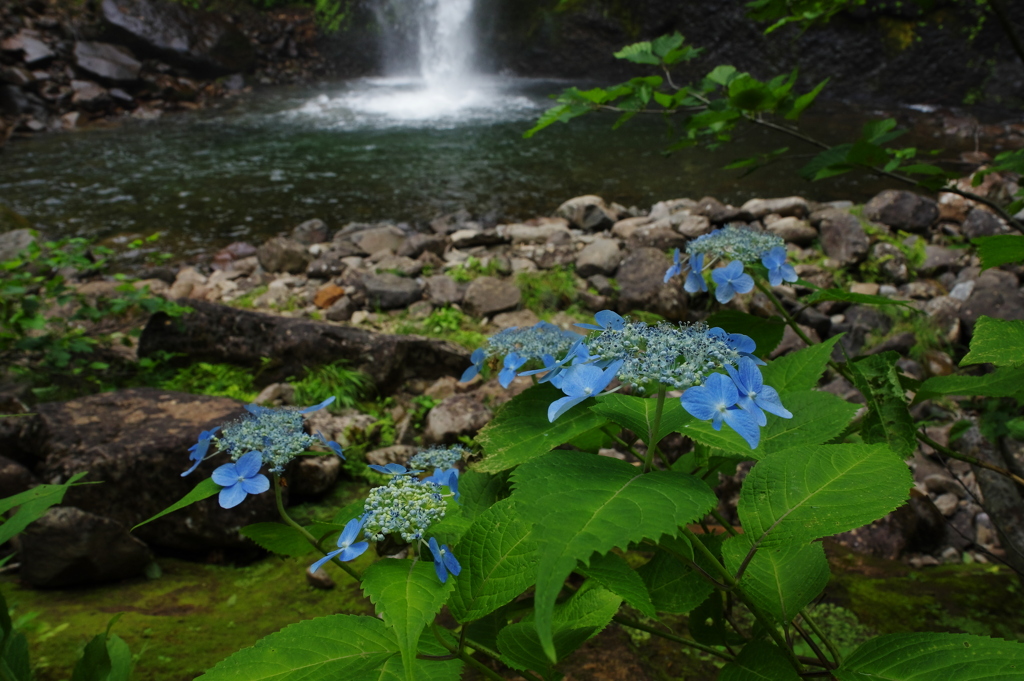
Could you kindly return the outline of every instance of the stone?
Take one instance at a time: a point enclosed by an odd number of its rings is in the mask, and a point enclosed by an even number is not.
[[[0,63],[0,81],[5,82],[17,87],[24,87],[34,82],[35,78],[30,70],[16,66],[7,66]]]
[[[976,515],[974,519],[975,529],[975,544],[982,547],[990,548],[998,545],[999,541],[997,532],[995,527],[987,513],[982,512]]]
[[[43,516],[28,526],[20,535],[20,578],[37,588],[61,588],[108,583],[141,575],[153,560],[153,556],[146,544],[129,534],[124,524],[74,507],[64,506],[49,509]]]
[[[575,226],[588,232],[605,231],[611,229],[618,219],[618,215],[607,206],[601,197],[594,195],[585,195],[572,198],[560,205],[554,215],[567,220]]]
[[[347,296],[342,296],[331,305],[326,311],[324,315],[327,320],[336,322],[347,321],[352,317],[355,307],[352,300]]]
[[[450,276],[442,274],[437,274],[426,278],[425,283],[426,292],[428,300],[433,304],[438,306],[442,306],[461,303],[464,296],[464,288],[454,281]]]
[[[290,493],[302,497],[312,497],[319,496],[330,490],[338,480],[341,470],[342,459],[331,452],[321,456],[299,456],[292,463],[287,472],[287,480]]]
[[[328,229],[326,223],[319,219],[315,218],[303,222],[293,228],[290,237],[294,241],[306,246],[327,241],[328,239]]]
[[[392,255],[388,254],[378,260],[374,266],[374,271],[378,273],[385,272],[390,272],[402,275],[408,277],[416,277],[421,273],[424,267],[424,262],[403,256]]]
[[[617,291],[616,286],[604,275],[597,274],[588,278],[588,283],[596,290],[599,295],[606,297],[614,297]]]
[[[1021,291],[1015,277],[1010,273],[992,268],[978,278],[973,291],[960,307],[959,316],[962,327],[967,333],[971,333],[975,322],[982,315],[1000,319],[1017,320],[1024,319],[1024,295]]]
[[[735,221],[739,221],[748,222],[753,219],[750,214],[740,208],[724,204],[712,197],[705,197],[699,200],[696,205],[692,210],[693,214],[705,216],[713,223],[718,224]]]
[[[104,80],[119,83],[131,83],[137,80],[142,65],[127,48],[109,43],[77,41],[74,47],[75,64],[81,69]]]
[[[514,309],[521,303],[521,293],[517,285],[511,280],[485,276],[473,280],[466,289],[463,304],[468,313],[477,316],[491,316],[496,313]]]
[[[850,285],[850,293],[868,295],[878,295],[880,286],[876,283],[866,282],[855,282]]]
[[[537,225],[521,224],[513,224],[499,227],[498,231],[510,239],[512,244],[531,243],[545,243],[554,235],[563,233],[569,235],[567,224],[564,220],[558,220]]]
[[[922,481],[928,491],[937,495],[948,494],[954,494],[958,499],[966,497],[966,491],[962,485],[957,482],[948,474],[944,473],[933,473],[924,477]]]
[[[417,281],[389,273],[368,274],[363,277],[363,284],[366,290],[367,301],[370,308],[394,309],[407,307],[421,298],[423,294],[423,288]]]
[[[687,298],[681,289],[678,277],[665,284],[663,275],[672,263],[671,257],[656,248],[645,247],[637,249],[625,257],[618,270],[617,281],[619,285],[618,310],[624,314],[636,310],[642,310],[654,312],[670,320],[679,320],[685,318],[687,307]]]
[[[173,299],[189,297],[193,289],[197,286],[205,285],[207,281],[206,277],[200,273],[193,267],[185,267],[179,271],[169,291],[169,297]]]
[[[651,247],[662,250],[684,249],[688,239],[673,229],[666,221],[642,226],[635,230],[628,240],[628,249],[633,250],[643,247]]]
[[[370,255],[385,250],[396,252],[402,245],[406,238],[404,233],[398,228],[392,225],[387,225],[363,230],[351,235],[350,240],[364,252]]]
[[[417,258],[426,252],[432,253],[439,256],[443,254],[447,243],[444,237],[440,235],[432,234],[415,233],[408,237],[396,251],[396,255],[411,258]]]
[[[329,282],[321,287],[317,290],[312,303],[321,309],[329,308],[345,295],[345,289],[333,283]]]
[[[872,246],[870,252],[871,262],[878,267],[879,273],[888,280],[896,284],[902,284],[908,281],[910,274],[909,264],[905,255],[897,246],[887,242],[879,241]]]
[[[333,579],[328,573],[326,569],[321,568],[314,572],[307,568],[305,574],[307,584],[316,589],[323,590],[332,590],[336,585]]]
[[[253,399],[253,403],[260,405],[272,407],[286,405],[294,405],[295,385],[285,382],[276,382],[268,385]]]
[[[27,467],[16,461],[0,455],[0,499],[19,494],[40,483]]]
[[[770,214],[777,214],[783,217],[795,217],[799,218],[806,217],[810,211],[807,200],[798,196],[769,199],[756,198],[748,200],[741,208],[755,219],[760,219]]]
[[[540,320],[532,310],[525,309],[512,312],[506,312],[495,315],[491,322],[495,326],[500,329],[515,327],[528,327],[536,325]]]
[[[865,526],[834,536],[837,542],[855,551],[891,560],[897,559],[909,552],[932,552],[942,545],[945,534],[945,521],[927,496],[912,496],[908,502],[888,515]]]
[[[19,253],[31,246],[36,240],[35,231],[27,228],[22,228],[0,233],[0,262],[16,259]]]
[[[857,218],[843,211],[833,210],[822,216],[819,226],[821,246],[826,255],[837,260],[841,265],[845,266],[858,263],[864,259],[868,253],[870,242],[863,227]]]
[[[108,90],[95,82],[75,79],[71,81],[72,95],[72,103],[85,109],[93,111],[101,110],[110,106],[112,101]]]
[[[427,416],[424,441],[434,444],[448,444],[457,442],[460,436],[473,436],[492,419],[492,412],[472,395],[466,394],[457,394],[445,399],[430,410]]]
[[[217,15],[165,0],[103,0],[99,9],[102,19],[118,42],[128,45],[140,56],[159,59],[172,65],[186,69],[204,77],[215,77],[249,72],[255,63],[255,54],[247,38],[240,30]]]
[[[934,504],[944,516],[948,517],[954,514],[958,508],[959,498],[956,494],[950,493],[945,493],[938,496],[934,499]]]
[[[669,221],[674,224],[677,231],[690,240],[711,232],[713,228],[710,221],[706,216],[698,215],[693,215],[676,213],[670,216]]]
[[[576,273],[584,278],[599,274],[607,276],[613,276],[621,261],[622,255],[617,241],[612,239],[596,239],[583,248],[576,257]]]
[[[969,213],[963,223],[961,230],[963,235],[969,239],[987,236],[991,236],[1003,233],[1004,229],[1002,222],[992,213],[987,210],[980,208],[973,208]]]
[[[818,231],[805,220],[795,217],[783,217],[767,225],[766,230],[782,238],[787,242],[805,246],[810,245],[814,240],[818,238]]]
[[[307,277],[319,279],[328,279],[342,274],[348,267],[332,252],[329,251],[318,256],[309,263],[306,268],[305,273]]]
[[[284,272],[294,274],[303,273],[313,259],[306,247],[300,243],[288,238],[278,236],[267,241],[257,249],[257,257],[260,265],[268,272]]]
[[[20,32],[3,40],[0,44],[0,50],[8,52],[22,52],[22,58],[26,65],[32,66],[39,65],[53,58],[55,54],[47,44],[41,40],[40,34],[34,30],[22,29]]]
[[[398,444],[370,451],[365,456],[367,463],[375,465],[386,465],[390,463],[396,463],[405,465],[412,456],[416,454],[419,448],[409,445],[404,445]]]
[[[939,205],[933,200],[908,191],[888,189],[881,192],[871,199],[864,207],[863,214],[866,219],[909,232],[923,232],[939,218]]]
[[[956,369],[956,364],[948,354],[940,350],[934,349],[929,349],[922,355],[922,367],[925,375],[929,377],[944,376],[950,376]]]
[[[961,267],[967,253],[965,249],[953,249],[928,243],[925,247],[925,260],[917,269],[918,273],[924,276],[932,276]]]
[[[420,300],[410,305],[408,309],[409,318],[415,320],[422,320],[428,318],[432,313],[434,309],[433,305],[428,300]]]
[[[916,335],[910,332],[906,332],[894,336],[873,347],[864,354],[872,355],[886,352],[893,351],[905,356],[917,343]]]
[[[613,236],[626,240],[630,238],[639,227],[652,223],[651,217],[639,216],[641,217],[633,217],[620,220],[614,224],[611,231]]]

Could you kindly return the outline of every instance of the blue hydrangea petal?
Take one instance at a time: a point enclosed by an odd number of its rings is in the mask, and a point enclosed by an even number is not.
[[[444,550],[443,559],[444,564],[448,571],[454,576],[458,576],[461,571],[461,566],[447,545],[442,546]]]
[[[413,472],[408,470],[403,466],[396,463],[390,463],[385,465],[379,465],[373,464],[367,465],[370,469],[383,474],[390,475],[404,475]]]
[[[343,547],[351,545],[358,536],[363,526],[363,521],[357,518],[348,521],[338,539],[337,544],[338,547]]]
[[[782,418],[792,418],[793,414],[783,406],[778,392],[770,386],[764,386],[760,391],[758,396],[754,400],[755,404],[763,410],[773,414]]]
[[[681,404],[686,411],[699,420],[708,420],[712,419],[715,413],[715,408],[709,397],[707,389],[703,386],[693,386],[685,391],[680,398]]]
[[[367,549],[369,545],[367,542],[358,542],[344,548],[339,551],[339,560],[346,562],[353,560],[364,553]]]
[[[549,405],[547,416],[550,422],[554,422],[563,414],[574,406],[584,401],[590,397],[589,395],[575,397],[564,397],[556,400]]]
[[[242,480],[238,483],[247,494],[259,494],[267,491],[270,487],[270,480],[264,475],[259,474]]]
[[[465,370],[459,380],[459,382],[467,382],[471,380],[479,373],[480,369],[475,363]]]
[[[310,566],[309,571],[314,574],[318,569],[338,555],[342,553],[345,549],[341,549],[327,553],[323,558],[322,558]]]
[[[211,477],[216,484],[223,487],[228,487],[234,485],[238,480],[240,476],[236,469],[235,463],[228,463],[220,466],[212,472]]]
[[[235,484],[225,487],[220,492],[218,498],[218,502],[221,507],[225,509],[230,509],[240,504],[248,494],[236,480]]]
[[[727,282],[719,284],[716,288],[715,295],[719,303],[726,304],[732,300],[736,293],[736,292],[730,281],[725,281]]]
[[[755,418],[751,413],[745,410],[736,408],[738,409],[728,409],[722,415],[725,422],[747,442],[751,449],[755,449],[759,445],[760,431]]]
[[[238,459],[235,464],[236,470],[239,477],[246,478],[250,478],[256,475],[259,471],[262,465],[262,454],[258,451],[250,451]]]
[[[315,412],[320,410],[330,405],[336,400],[336,396],[331,396],[320,403],[316,405],[311,406],[298,410],[300,414],[306,414]]]

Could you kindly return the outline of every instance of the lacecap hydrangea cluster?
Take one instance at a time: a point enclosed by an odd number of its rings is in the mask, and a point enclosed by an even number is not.
[[[593,333],[585,337],[579,336],[563,355],[543,354],[543,367],[524,370],[518,375],[538,375],[538,382],[549,382],[566,395],[549,404],[548,417],[551,423],[574,406],[605,391],[615,379],[641,392],[654,392],[666,389],[684,391],[680,399],[687,412],[699,419],[711,421],[717,431],[724,423],[741,435],[752,449],[758,446],[761,427],[767,425],[766,412],[788,419],[793,415],[783,407],[776,389],[764,385],[758,365],[765,363],[752,354],[757,347],[752,339],[742,334],[730,334],[719,328],[710,328],[703,324],[675,325],[664,323],[653,325],[640,321],[630,321],[611,311],[607,310],[595,314],[595,324],[577,324]]]
[[[463,374],[460,380],[464,383],[476,376],[490,358],[501,358],[502,368],[499,374],[499,381],[503,387],[507,388],[516,376],[519,369],[532,360],[543,360],[547,356],[562,356],[572,345],[579,335],[561,329],[553,324],[542,321],[531,327],[512,327],[501,331],[489,338],[485,346],[474,351],[470,359],[472,364]]]
[[[673,264],[665,273],[665,282],[687,270],[684,288],[688,293],[707,292],[709,287],[702,274],[703,269],[713,267],[718,260],[729,260],[728,265],[711,270],[711,277],[715,285],[715,297],[722,304],[728,303],[736,295],[750,292],[754,286],[754,279],[744,271],[744,265],[760,262],[768,271],[769,284],[777,286],[784,282],[796,282],[798,277],[793,266],[786,262],[786,251],[783,239],[777,235],[744,227],[728,226],[697,238],[687,244],[686,249],[689,258],[683,264],[679,249],[675,250]]]
[[[334,401],[332,397],[319,404],[301,409],[272,409],[253,404],[246,405],[247,414],[235,421],[201,433],[196,444],[189,448],[190,468],[181,475],[186,476],[195,470],[206,458],[223,453],[232,460],[213,471],[212,478],[220,487],[219,504],[224,508],[232,508],[242,502],[247,495],[261,493],[270,489],[269,479],[258,471],[265,466],[271,474],[280,475],[291,460],[319,442],[344,459],[342,448],[337,442],[329,441],[321,434],[309,435],[303,429],[303,415],[323,409]],[[218,450],[210,454],[211,444]]]

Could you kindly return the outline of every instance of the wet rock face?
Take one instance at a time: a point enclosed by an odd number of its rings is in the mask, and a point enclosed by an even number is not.
[[[129,83],[137,81],[142,64],[125,48],[107,43],[93,42],[76,42],[74,50],[75,63],[81,69],[95,76],[108,81],[120,83]]]
[[[821,245],[826,255],[837,260],[843,265],[850,265],[860,262],[866,257],[870,244],[867,234],[857,218],[842,211],[827,211],[819,225]]]
[[[908,191],[898,190],[884,190],[869,201],[864,207],[864,217],[902,230],[913,232],[922,232],[932,225],[939,217],[938,204],[933,200]]]
[[[203,76],[214,77],[249,71],[254,63],[254,54],[248,41],[240,31],[220,17],[175,3],[162,0],[103,0],[100,12],[112,34],[144,56],[158,58]]]

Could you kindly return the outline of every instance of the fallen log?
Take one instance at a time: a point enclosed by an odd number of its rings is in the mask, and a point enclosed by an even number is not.
[[[410,378],[436,379],[442,376],[458,376],[470,365],[469,351],[450,342],[410,335],[381,334],[356,328],[237,309],[209,302],[183,299],[178,303],[191,307],[193,311],[176,319],[161,312],[152,316],[142,332],[138,350],[139,357],[151,357],[162,351],[182,354],[191,362],[231,363],[261,369],[256,383],[261,386],[303,374],[309,368],[342,360],[370,376],[382,393],[392,392]]]

